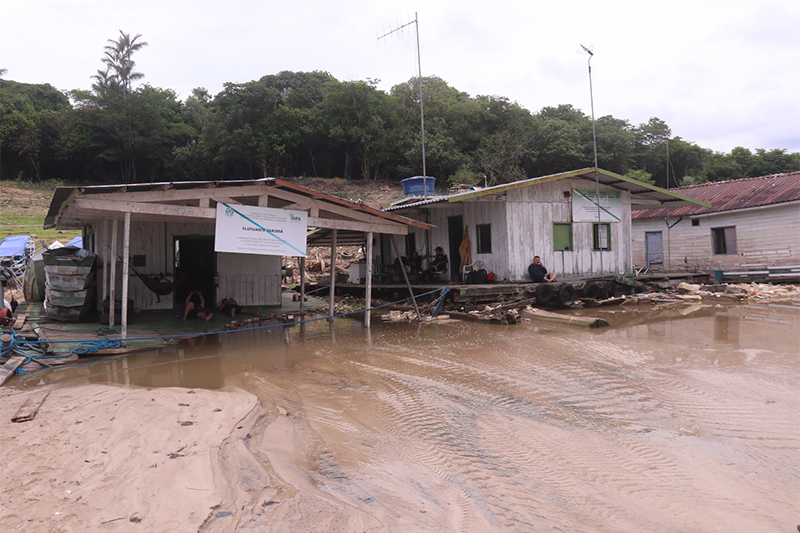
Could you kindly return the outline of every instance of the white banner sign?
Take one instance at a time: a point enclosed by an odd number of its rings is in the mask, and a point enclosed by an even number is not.
[[[301,211],[220,203],[217,203],[216,220],[215,251],[224,252],[282,256],[306,257],[307,212]]]
[[[614,222],[621,222],[622,214],[622,210],[621,193],[617,191],[600,190],[598,195],[598,191],[594,190],[581,190],[575,189],[572,194],[573,214],[573,222],[601,222],[605,223]]]

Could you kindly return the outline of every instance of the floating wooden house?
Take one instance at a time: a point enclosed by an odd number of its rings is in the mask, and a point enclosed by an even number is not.
[[[231,206],[256,206],[306,212],[308,228],[325,228],[332,231],[334,248],[338,231],[360,243],[371,243],[373,234],[406,236],[410,228],[426,229],[429,225],[392,213],[388,213],[275,178],[265,178],[256,180],[150,183],[57,188],[44,223],[46,228],[81,229],[83,233],[83,247],[97,254],[99,285],[95,309],[100,311],[103,302],[120,300],[125,308],[129,297],[140,310],[181,310],[190,291],[201,290],[208,306],[217,304],[224,297],[234,297],[240,305],[268,306],[281,304],[281,256],[215,252],[215,227],[218,202]]]
[[[638,210],[632,214],[632,237],[634,262],[655,271],[681,272],[715,271],[762,278],[800,278],[800,171],[743,179],[709,183],[672,189],[674,193],[693,198],[706,204]]]
[[[528,277],[527,270],[535,255],[539,255],[547,268],[564,276],[591,276],[632,272],[634,262],[631,243],[631,212],[636,209],[705,204],[676,192],[672,192],[607,171],[587,168],[579,170],[423,199],[400,200],[386,211],[417,219],[433,226],[430,231],[416,227],[405,239],[402,255],[411,255],[414,249],[424,255],[437,246],[442,246],[451,261],[449,272],[450,279],[457,280],[464,273],[459,248],[468,238],[469,258],[472,263],[480,261],[485,270],[494,272],[498,280],[524,280]],[[383,242],[381,247],[384,263],[390,248]]]

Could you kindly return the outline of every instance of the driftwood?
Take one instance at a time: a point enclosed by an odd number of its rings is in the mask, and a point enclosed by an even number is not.
[[[0,386],[16,371],[19,366],[21,366],[26,359],[26,357],[22,356],[13,356],[0,367]]]
[[[50,390],[40,391],[29,395],[25,401],[12,418],[12,422],[23,422],[32,420],[36,415],[39,409],[49,394]]]
[[[553,313],[534,308],[523,309],[521,313],[523,317],[538,321],[552,322],[574,326],[590,328],[609,327],[609,323],[605,320],[600,318],[576,316]]]

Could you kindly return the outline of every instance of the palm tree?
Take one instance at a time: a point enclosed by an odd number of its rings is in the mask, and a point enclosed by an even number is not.
[[[131,38],[130,34],[126,34],[121,30],[118,40],[108,40],[109,44],[104,47],[105,53],[102,60],[106,65],[105,72],[99,70],[97,75],[91,76],[98,81],[92,87],[99,91],[114,91],[124,98],[130,91],[133,81],[143,78],[144,74],[134,71],[135,63],[132,59],[133,54],[149,44],[143,41],[138,41],[143,35],[138,34]]]

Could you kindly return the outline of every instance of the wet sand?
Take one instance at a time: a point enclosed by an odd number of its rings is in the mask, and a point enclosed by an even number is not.
[[[17,379],[0,395],[0,438],[8,462],[2,473],[6,496],[0,507],[0,530],[51,531],[570,531],[574,532],[709,531],[793,531],[800,521],[800,306],[788,305],[688,306],[662,313],[618,309],[598,310],[613,328],[592,331],[530,324],[508,327],[457,323],[438,326],[376,325],[368,339],[357,323],[337,320],[334,341],[326,331],[251,332],[171,353],[128,358],[124,371],[118,361]],[[27,394],[45,386],[54,388],[34,421],[18,424],[8,422]]]

